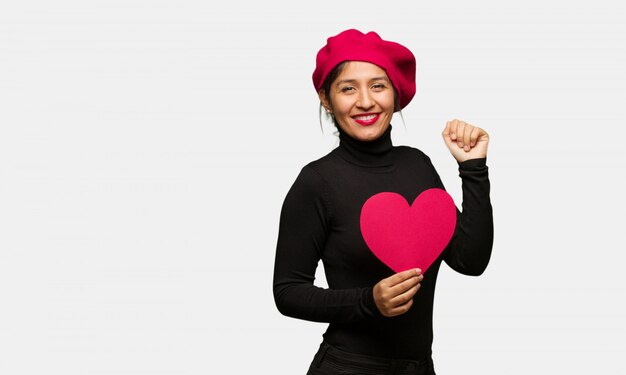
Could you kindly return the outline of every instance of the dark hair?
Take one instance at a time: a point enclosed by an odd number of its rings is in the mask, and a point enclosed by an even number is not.
[[[323,83],[320,90],[323,91],[326,98],[330,104],[330,97],[329,93],[332,84],[341,73],[343,69],[348,61],[343,61],[334,67],[329,73]]]
[[[341,73],[347,61],[343,61],[334,67],[329,73],[325,79],[320,89],[324,94],[328,103],[330,103],[330,89],[332,84],[335,80]],[[323,128],[322,124],[321,117],[323,110],[322,102],[320,100],[319,109],[319,118],[320,128],[323,133]],[[338,128],[338,125],[336,121],[334,116],[332,114],[328,116],[330,116],[334,125]]]

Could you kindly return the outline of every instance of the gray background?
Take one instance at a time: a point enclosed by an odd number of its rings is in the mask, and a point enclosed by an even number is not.
[[[285,318],[274,307],[271,284],[278,220],[282,200],[303,165],[329,152],[337,142],[328,123],[320,131],[317,98],[311,83],[315,54],[330,36],[348,28],[372,31],[409,47],[417,57],[417,94],[400,119],[394,118],[394,142],[419,148],[429,154],[458,206],[461,202],[459,173],[439,134],[447,121],[457,117],[490,132],[489,161],[496,234],[491,265],[479,279],[460,275],[443,265],[439,276],[434,319],[434,358],[438,374],[624,373],[625,333],[623,229],[626,72],[625,12],[618,2],[502,1],[413,2],[325,1],[306,2],[126,1],[1,1],[0,10],[0,372],[4,374],[304,374],[327,325]],[[326,285],[320,268],[319,285]]]

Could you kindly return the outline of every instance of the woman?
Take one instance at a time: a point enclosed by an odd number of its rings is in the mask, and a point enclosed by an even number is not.
[[[427,275],[418,267],[394,270],[365,235],[380,236],[378,231],[365,231],[364,220],[368,200],[385,192],[399,194],[408,202],[414,202],[421,193],[431,189],[445,189],[429,158],[419,150],[405,146],[393,147],[390,134],[392,114],[408,105],[415,93],[415,57],[402,45],[381,39],[375,32],[364,33],[351,29],[329,38],[326,45],[318,52],[313,79],[321,104],[334,121],[339,133],[340,145],[327,155],[305,166],[289,191],[282,206],[274,272],[274,298],[279,311],[286,316],[318,322],[330,323],[307,374],[435,374],[431,357],[433,300],[437,273],[442,261],[461,274],[479,276],[489,263],[493,239],[493,224],[486,159],[488,135],[483,129],[458,120],[448,121],[442,134],[446,145],[458,163],[463,192],[462,214],[452,205],[452,229],[439,255],[428,267]],[[329,289],[314,286],[315,269],[321,259],[323,263]],[[422,230],[417,226],[405,233]],[[400,221],[387,227],[407,224]]]

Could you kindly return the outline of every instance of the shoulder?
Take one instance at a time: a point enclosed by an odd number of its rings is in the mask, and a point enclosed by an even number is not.
[[[302,169],[305,173],[313,173],[317,174],[318,178],[326,180],[335,173],[337,168],[339,164],[339,161],[335,152],[336,149],[333,150],[321,157],[306,164]]]
[[[424,152],[419,149],[408,146],[403,145],[399,146],[394,146],[394,151],[398,157],[404,160],[432,165],[430,158]]]
[[[295,188],[311,193],[323,193],[329,175],[333,174],[328,172],[332,169],[333,162],[332,151],[326,155],[315,160],[309,162],[302,167],[292,187],[292,191]]]
[[[315,210],[318,212],[324,212],[324,217],[328,217],[330,211],[329,206],[329,193],[328,184],[322,173],[319,170],[319,159],[309,163],[302,167],[298,175],[286,195],[284,200],[283,207],[283,212],[290,212],[299,215],[308,210]]]

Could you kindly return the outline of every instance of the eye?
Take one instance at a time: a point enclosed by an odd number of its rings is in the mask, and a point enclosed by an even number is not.
[[[345,86],[341,88],[341,92],[350,92],[355,90],[355,88],[351,86]]]
[[[377,83],[373,85],[372,84],[372,89],[379,91],[384,89],[385,88],[387,87],[382,83]]]

